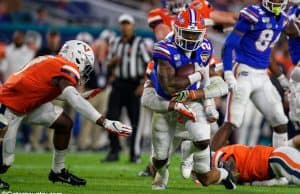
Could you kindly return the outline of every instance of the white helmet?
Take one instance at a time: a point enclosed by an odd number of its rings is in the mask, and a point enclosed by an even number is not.
[[[82,41],[78,40],[71,40],[66,42],[65,43],[62,47],[59,52],[59,56],[60,55],[67,60],[72,62],[77,65],[80,71],[81,77],[84,81],[88,81],[90,73],[93,71],[94,64],[95,60],[94,57],[94,53],[91,47],[86,43]]]
[[[280,0],[280,2],[273,2],[276,0],[262,0],[262,4],[264,8],[265,8],[269,11],[275,14],[275,15],[279,15],[286,7],[288,3],[288,0]]]

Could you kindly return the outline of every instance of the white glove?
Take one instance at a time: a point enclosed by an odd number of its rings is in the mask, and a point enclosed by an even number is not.
[[[282,74],[278,77],[277,78],[280,84],[284,90],[285,91],[289,89],[289,82],[287,78],[286,78],[284,74]]]
[[[232,91],[236,91],[237,87],[237,83],[236,79],[233,74],[232,71],[225,71],[224,74],[224,78],[226,82],[227,83],[230,90]]]
[[[174,105],[174,110],[180,114],[195,122],[196,120],[196,114],[189,108],[184,104],[182,103],[176,102],[175,107]]]
[[[118,121],[108,120],[110,119],[105,119],[105,121],[103,123],[104,128],[106,129],[112,133],[116,134],[120,136],[129,136],[132,132],[132,128]]]

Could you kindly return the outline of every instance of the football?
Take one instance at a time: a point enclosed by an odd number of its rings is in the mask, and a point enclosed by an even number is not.
[[[176,72],[176,76],[183,77],[187,77],[189,75],[194,73],[195,72],[194,65],[195,64],[189,64],[185,65],[177,70]]]

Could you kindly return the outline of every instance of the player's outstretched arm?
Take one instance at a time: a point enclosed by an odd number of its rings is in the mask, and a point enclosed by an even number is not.
[[[236,22],[238,18],[238,14],[231,12],[222,11],[218,10],[215,10],[210,13],[210,18],[217,24],[221,24],[225,26],[233,26]]]
[[[175,75],[175,70],[170,63],[164,60],[158,59],[158,75],[159,81],[161,84],[164,90],[169,94],[171,94],[179,90],[183,90],[184,89],[188,86],[193,84],[201,80],[202,76],[200,72],[198,71],[186,77],[179,77]]]
[[[129,136],[132,132],[131,128],[125,125],[118,121],[112,121],[107,119],[92,106],[87,100],[83,98],[71,82],[64,78],[54,78],[53,80],[53,84],[59,88],[62,92],[60,96],[60,98],[65,100],[66,101],[77,111],[83,115],[83,116],[92,121],[98,125],[103,127],[112,133],[114,133],[121,136]]]

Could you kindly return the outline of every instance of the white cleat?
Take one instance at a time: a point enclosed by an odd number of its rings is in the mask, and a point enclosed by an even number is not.
[[[165,170],[161,170],[157,171],[152,184],[152,190],[165,190],[167,187],[169,175],[169,172],[167,168],[163,169]]]
[[[184,179],[186,179],[190,178],[193,167],[193,154],[190,155],[190,156],[183,161],[181,163],[181,174]]]

